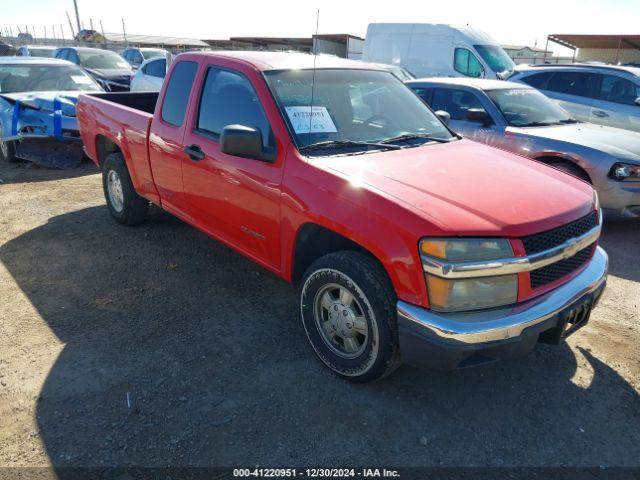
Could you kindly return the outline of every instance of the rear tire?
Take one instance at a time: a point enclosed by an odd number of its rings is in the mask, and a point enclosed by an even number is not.
[[[139,224],[145,220],[149,204],[149,201],[137,194],[133,186],[124,158],[121,153],[113,153],[107,156],[103,165],[103,186],[106,202],[109,210],[112,216],[118,223],[131,226]]]
[[[398,341],[395,292],[383,268],[371,256],[355,251],[339,251],[319,258],[307,270],[303,278],[300,299],[302,321],[309,340],[318,358],[338,376],[354,382],[374,381],[392,373],[400,364]]]
[[[591,184],[592,183],[589,177],[585,171],[579,167],[571,163],[565,162],[553,162],[548,164],[549,165],[583,180]]]

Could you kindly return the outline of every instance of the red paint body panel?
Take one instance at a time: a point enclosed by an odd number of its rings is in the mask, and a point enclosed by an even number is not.
[[[148,153],[148,138],[153,116],[145,112],[93,97],[86,98],[78,104],[77,109],[78,124],[83,126],[80,131],[86,153],[99,167],[97,145],[99,137],[104,137],[118,145],[125,158],[133,184],[138,192],[155,203],[159,203],[160,199],[150,167]]]
[[[88,155],[98,164],[97,136],[109,138],[120,147],[126,159],[137,192],[286,279],[292,280],[297,232],[307,223],[314,223],[345,236],[373,254],[385,268],[401,300],[428,307],[428,294],[418,251],[419,239],[428,236],[490,236],[511,238],[517,255],[524,255],[519,237],[548,230],[579,218],[594,208],[592,187],[583,182],[532,160],[465,140],[347,157],[306,158],[298,152],[262,75],[263,70],[279,68],[311,68],[310,56],[240,52],[182,54],[173,64],[167,78],[180,60],[198,61],[199,67],[183,127],[170,127],[159,118],[166,87],[162,88],[154,116],[86,95],[78,101],[79,125]],[[201,85],[209,65],[231,69],[245,76],[256,91],[275,136],[278,155],[274,164],[222,154],[218,140],[194,130]],[[184,145],[199,144],[206,156],[196,163],[183,152]],[[519,301],[539,293],[528,290],[528,278],[521,274]],[[330,67],[339,60],[319,56],[319,67]],[[339,68],[365,68],[362,63],[339,61]]]

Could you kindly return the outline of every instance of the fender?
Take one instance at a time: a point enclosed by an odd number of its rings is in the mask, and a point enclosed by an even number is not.
[[[395,289],[398,298],[414,304],[428,306],[427,290],[415,235],[415,231],[424,231],[427,235],[427,228],[422,220],[407,210],[399,207],[387,199],[365,188],[353,187],[347,180],[318,168],[313,182],[308,181],[308,169],[314,167],[299,158],[291,146],[287,159],[289,167],[285,173],[281,219],[282,276],[289,281],[293,281],[293,272],[296,242],[301,228],[308,223],[316,224],[348,239],[373,255],[384,267]],[[395,215],[384,215],[377,213],[395,211]]]

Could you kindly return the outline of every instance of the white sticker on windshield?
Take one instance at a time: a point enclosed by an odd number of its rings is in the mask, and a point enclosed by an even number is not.
[[[336,127],[326,107],[322,106],[294,106],[285,108],[296,134],[313,133],[337,133]]]
[[[77,84],[79,85],[86,84],[92,84],[92,80],[88,77],[79,75],[80,76],[71,76],[72,80]]]

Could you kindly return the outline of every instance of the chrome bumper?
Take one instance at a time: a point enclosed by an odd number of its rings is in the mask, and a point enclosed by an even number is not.
[[[606,281],[608,266],[608,258],[606,252],[598,246],[595,253],[585,269],[569,282],[541,296],[513,307],[476,312],[460,313],[440,313],[429,310],[401,301],[397,302],[397,310],[400,323],[410,327],[414,332],[437,341],[441,344],[449,344],[453,346],[470,346],[511,339],[522,335],[524,330],[548,320],[581,298],[596,291]]]

